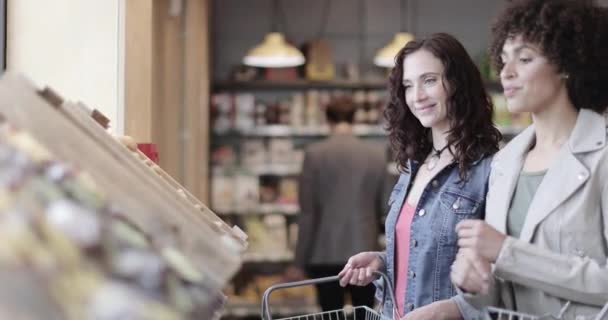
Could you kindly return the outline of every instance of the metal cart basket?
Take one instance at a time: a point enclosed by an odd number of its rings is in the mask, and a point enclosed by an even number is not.
[[[530,315],[509,310],[492,307],[485,308],[483,312],[484,316],[484,320],[561,320],[565,311],[570,307],[570,302],[567,302],[557,315],[552,315],[548,314],[539,316]],[[600,311],[592,320],[608,320],[608,304],[607,302]]]
[[[365,306],[356,306],[354,307],[305,315],[296,316],[278,319],[275,320],[334,320],[349,319],[348,315],[352,315],[352,320],[393,320],[392,318],[381,314],[381,312],[374,310]],[[262,300],[262,320],[272,320],[269,303],[269,297],[272,292],[278,289],[282,289],[330,282],[339,281],[338,276],[328,277],[301,281],[277,284],[272,286],[265,291]],[[375,272],[376,275],[383,278],[385,287],[389,293],[389,297],[395,306],[395,297],[391,285],[386,275],[379,272]],[[380,306],[384,305],[383,302]]]
[[[356,306],[354,307],[341,309],[278,319],[274,320],[336,320],[347,319],[350,314],[353,320],[393,320],[393,317],[384,315],[380,312],[364,306]],[[484,308],[482,312],[483,316],[483,320],[561,320],[563,315],[570,305],[569,301],[560,311],[558,315],[542,315],[538,316],[521,313],[510,310],[491,307]],[[269,296],[274,290],[338,281],[338,276],[328,277],[273,285],[265,291],[262,300],[262,320],[272,320],[269,303]],[[388,295],[394,307],[396,301],[391,283],[386,275],[379,272],[375,272],[376,275],[382,278],[384,283],[385,293],[388,291]],[[594,320],[608,320],[608,302],[593,319]],[[384,304],[384,300],[380,305],[381,309]]]

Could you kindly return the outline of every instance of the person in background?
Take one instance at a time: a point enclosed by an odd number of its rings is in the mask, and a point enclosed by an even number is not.
[[[317,278],[337,275],[350,255],[360,251],[377,250],[379,246],[378,239],[382,214],[384,210],[387,196],[385,179],[387,179],[387,166],[384,146],[363,141],[353,134],[353,123],[356,106],[350,98],[344,97],[332,100],[325,109],[331,132],[327,139],[313,144],[305,151],[305,156],[299,182],[299,203],[301,211],[298,217],[298,238],[296,248],[294,265],[288,268],[285,274],[288,280],[296,280],[306,277]],[[342,309],[345,302],[345,292],[349,291],[353,304],[372,307],[374,299],[374,286],[341,288],[336,282],[317,285],[318,302],[324,311]]]
[[[367,285],[375,278],[372,272],[381,271],[387,274],[393,286],[397,302],[395,307],[389,300],[384,303],[384,316],[407,319],[460,319],[459,305],[464,302],[454,298],[456,292],[450,281],[450,268],[458,250],[455,226],[461,219],[483,219],[491,157],[497,151],[501,135],[492,122],[493,106],[484,86],[480,72],[460,42],[451,35],[441,33],[410,42],[398,53],[390,78],[391,101],[385,111],[391,143],[402,172],[389,200],[390,210],[385,223],[387,244],[385,251],[362,252],[351,257],[340,273],[341,284]],[[378,287],[377,296],[380,300],[385,290],[380,282],[376,282]]]
[[[563,319],[592,319],[608,301],[608,122],[603,114],[608,106],[608,15],[590,1],[582,0],[520,0],[511,2],[494,25],[491,55],[498,70],[509,110],[513,112],[528,112],[532,114],[533,124],[509,143],[494,157],[487,198],[485,222],[465,220],[457,225],[459,250],[451,277],[455,285],[464,291],[461,295],[475,307],[496,306],[534,315],[561,314]],[[475,320],[479,315],[475,309],[462,315]]]

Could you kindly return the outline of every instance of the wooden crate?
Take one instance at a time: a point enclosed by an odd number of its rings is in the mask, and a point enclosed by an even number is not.
[[[0,115],[13,125],[27,131],[57,157],[89,172],[99,187],[118,208],[136,225],[151,236],[156,246],[177,248],[185,254],[207,278],[209,284],[220,290],[241,266],[241,254],[246,243],[211,211],[166,174],[159,176],[137,156],[116,141],[84,111],[83,107],[73,103],[58,104],[58,100],[43,98],[33,84],[24,77],[6,72],[0,80]]]

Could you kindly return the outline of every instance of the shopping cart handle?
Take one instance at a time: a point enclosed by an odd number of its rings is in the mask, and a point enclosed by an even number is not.
[[[328,277],[311,279],[293,282],[282,283],[276,284],[268,288],[264,293],[262,300],[262,305],[261,316],[262,320],[272,320],[271,315],[269,303],[269,297],[272,292],[279,289],[282,289],[327,283],[330,282],[339,281],[340,278],[337,276],[332,276]],[[391,284],[388,278],[385,274],[381,272],[375,271],[373,274],[383,279],[384,287],[386,292],[388,287],[389,296],[392,302],[396,301],[394,295],[393,289]]]

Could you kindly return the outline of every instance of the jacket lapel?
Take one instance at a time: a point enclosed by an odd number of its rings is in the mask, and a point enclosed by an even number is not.
[[[524,156],[532,143],[534,138],[534,128],[531,126],[515,138],[495,157],[492,169],[492,180],[490,181],[492,192],[490,193],[486,203],[486,221],[500,232],[506,233],[507,217],[510,204],[523,164]]]
[[[576,156],[583,153],[590,152],[603,148],[606,143],[606,121],[604,117],[592,111],[582,109],[579,113],[576,124],[568,142],[561,149],[558,156],[545,175],[530,205],[528,212],[520,237],[523,240],[530,242],[533,238],[535,229],[544,219],[582,186],[590,178],[590,172],[587,166]]]
[[[585,183],[589,177],[589,170],[570,151],[566,144],[561,149],[555,163],[550,167],[538,188],[529,207],[528,212],[520,237],[524,241],[530,242],[533,236],[537,225]]]

